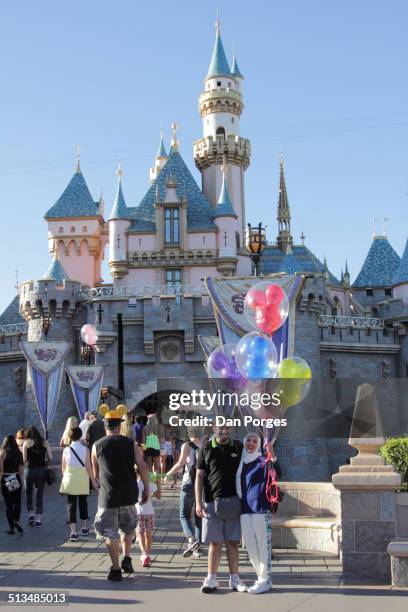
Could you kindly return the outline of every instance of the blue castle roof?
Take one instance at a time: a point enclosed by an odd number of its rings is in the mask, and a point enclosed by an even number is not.
[[[190,171],[176,148],[172,147],[167,161],[141,201],[138,207],[127,208],[132,222],[128,230],[136,232],[141,231],[154,232],[156,228],[155,218],[156,219],[155,203],[158,194],[160,201],[164,201],[167,189],[166,184],[167,179],[175,179],[177,196],[180,200],[187,199],[187,229],[206,230],[216,230],[213,220],[214,216],[214,210],[196,183]]]
[[[231,217],[238,218],[234,210],[232,202],[230,196],[225,178],[225,174],[223,174],[223,180],[219,198],[215,212],[214,217]]]
[[[227,58],[224,49],[221,38],[219,26],[217,24],[216,38],[215,42],[212,56],[206,79],[213,77],[220,76],[231,76],[231,72]]]
[[[131,214],[126,204],[122,189],[121,179],[119,175],[119,178],[117,192],[114,204],[110,215],[109,220],[120,219],[131,219]]]
[[[8,325],[20,323],[26,323],[19,311],[19,296],[17,295],[10,303],[3,312],[0,316],[0,325]]]
[[[408,239],[400,262],[398,267],[395,272],[393,279],[393,284],[397,284],[408,283]]]
[[[400,263],[400,258],[390,244],[388,240],[385,236],[375,236],[360,272],[354,282],[352,287],[390,287],[393,283],[393,278]]]
[[[233,60],[231,68],[231,72],[232,76],[239,78],[243,78],[242,72],[241,74],[236,58],[234,53],[234,55]]]
[[[98,203],[94,202],[83,175],[80,170],[75,172],[68,185],[56,203],[46,212],[45,219],[52,218],[92,217],[100,214]]]
[[[324,265],[305,245],[292,245],[292,253],[285,254],[275,245],[268,245],[265,249],[262,255],[261,262],[263,274],[270,274],[284,272],[289,274],[300,273],[316,273],[325,274],[325,269]],[[329,280],[332,284],[339,285],[338,279],[329,271]]]
[[[165,157],[167,157],[167,153],[165,148],[163,138],[163,134],[161,133],[160,143],[159,146],[158,150],[156,154],[156,158]]]
[[[49,279],[54,280],[62,284],[64,280],[68,280],[68,276],[63,267],[61,263],[58,259],[53,259],[48,269],[44,275],[42,279]]]

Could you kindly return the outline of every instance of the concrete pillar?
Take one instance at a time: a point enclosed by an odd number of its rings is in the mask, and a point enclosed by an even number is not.
[[[333,486],[340,491],[341,507],[341,522],[342,534],[341,553],[343,565],[343,576],[346,581],[373,581],[386,584],[391,582],[391,570],[390,559],[387,549],[389,542],[395,539],[397,531],[395,490],[401,485],[401,477],[392,466],[386,464],[378,452],[384,441],[380,436],[371,438],[350,438],[349,444],[358,449],[359,454],[351,459],[350,465],[341,466],[338,473],[332,476]]]

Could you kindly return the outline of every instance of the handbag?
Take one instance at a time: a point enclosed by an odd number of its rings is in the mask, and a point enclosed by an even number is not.
[[[6,476],[4,476],[3,482],[9,492],[12,492],[19,489],[20,487],[21,486],[16,474],[14,473]]]
[[[50,468],[46,468],[44,474],[44,481],[50,486],[55,483],[56,479],[56,474],[54,469]]]
[[[242,504],[241,499],[237,496],[230,496],[232,497],[216,498],[214,502],[215,515],[219,518],[223,520],[228,520],[235,519],[239,518],[241,514]]]

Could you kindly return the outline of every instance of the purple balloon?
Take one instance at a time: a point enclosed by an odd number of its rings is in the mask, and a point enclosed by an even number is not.
[[[214,350],[209,357],[208,362],[208,374],[210,378],[216,378],[225,379],[227,387],[231,390],[238,391],[247,385],[247,381],[237,369],[235,357],[236,345],[232,344],[225,344]]]

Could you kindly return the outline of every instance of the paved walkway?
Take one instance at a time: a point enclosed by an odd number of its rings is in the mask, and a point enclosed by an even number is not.
[[[402,611],[408,609],[408,591],[379,587],[345,587],[342,583],[341,567],[337,557],[291,550],[278,550],[274,552],[273,572],[275,589],[273,593],[256,597],[248,594],[233,593],[228,590],[226,566],[224,560],[220,574],[222,588],[214,595],[202,595],[198,589],[206,572],[206,557],[185,559],[180,555],[183,544],[178,517],[178,491],[165,489],[163,499],[156,503],[157,528],[155,533],[153,563],[151,568],[137,567],[136,574],[125,578],[123,582],[113,584],[105,580],[110,564],[103,542],[96,541],[93,536],[73,544],[67,539],[65,497],[57,494],[54,486],[46,490],[44,525],[41,529],[26,527],[23,535],[10,536],[5,533],[6,525],[3,507],[0,503],[1,520],[0,551],[0,597],[4,600],[8,592],[49,591],[64,591],[69,593],[70,607],[93,610],[102,606],[135,605],[136,609],[172,612],[178,610],[200,612],[206,610],[239,610],[258,611],[266,606],[275,612],[323,612],[341,610],[347,605],[347,612],[370,610]],[[246,552],[241,551],[241,577],[250,584],[254,577],[246,558]],[[94,512],[96,505],[96,497],[92,496],[90,506]],[[138,564],[138,555],[136,550],[133,557],[135,568]],[[27,514],[23,512],[22,525],[26,526]],[[20,610],[25,608],[13,605],[13,609]]]

